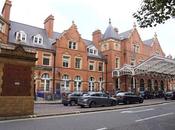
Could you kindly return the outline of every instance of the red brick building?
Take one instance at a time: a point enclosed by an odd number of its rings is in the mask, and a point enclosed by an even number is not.
[[[8,22],[4,21],[2,25],[0,20],[0,28],[6,24],[10,24],[10,29],[9,33],[1,34],[1,41],[5,42],[8,40],[8,44],[22,44],[23,46],[30,47],[36,49],[38,61],[36,63],[34,80],[35,78],[35,85],[36,91],[41,91],[54,93],[58,90],[65,91],[99,91],[106,90],[111,92],[119,89],[127,91],[133,89],[133,82],[135,82],[135,86],[137,86],[138,90],[143,90],[148,89],[149,91],[150,83],[154,82],[154,86],[157,86],[152,90],[157,90],[161,88],[161,85],[164,88],[167,83],[164,79],[156,77],[151,77],[148,75],[144,75],[137,77],[132,77],[125,75],[120,77],[115,77],[113,74],[114,70],[120,69],[127,64],[133,67],[141,63],[150,57],[154,55],[158,55],[164,57],[165,55],[161,47],[156,34],[150,40],[142,41],[140,36],[135,25],[129,30],[125,32],[119,33],[117,28],[113,27],[110,19],[108,25],[104,33],[99,30],[94,31],[92,35],[92,41],[90,40],[83,39],[78,31],[77,27],[73,21],[71,27],[61,33],[53,31],[54,23],[54,16],[49,15],[44,22],[44,28],[40,28],[30,25],[13,21]],[[2,14],[2,20],[9,19],[10,13],[10,8],[7,8],[6,14]],[[11,1],[7,0],[5,4]],[[5,31],[8,32],[8,27]],[[8,34],[8,38],[5,35]]]

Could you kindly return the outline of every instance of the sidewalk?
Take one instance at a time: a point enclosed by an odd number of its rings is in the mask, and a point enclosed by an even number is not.
[[[111,107],[104,107],[88,108],[81,108],[78,106],[68,106],[66,107],[61,104],[54,105],[48,104],[41,104],[35,105],[35,113],[36,117],[49,116],[64,115],[71,114],[84,113],[88,112],[103,111],[119,109],[129,108],[136,107],[145,106],[161,104],[166,103],[173,102],[169,100],[170,101],[166,101],[163,99],[153,99],[151,100],[145,100],[144,103],[140,104],[134,104],[124,105],[122,104]]]
[[[173,102],[175,103],[174,101],[168,100],[170,101],[166,101],[163,99],[153,99],[151,100],[145,100],[144,103],[140,104],[136,104],[122,105],[118,105],[111,107],[106,107],[88,108],[81,108],[78,106],[63,106],[60,101],[61,100],[55,101],[39,101],[35,102],[34,115],[23,116],[15,117],[0,117],[0,120],[20,119],[23,118],[32,118],[48,116],[55,116],[62,115],[75,114],[91,112],[102,111],[114,110],[121,109],[137,107],[153,105],[161,104],[166,103]]]

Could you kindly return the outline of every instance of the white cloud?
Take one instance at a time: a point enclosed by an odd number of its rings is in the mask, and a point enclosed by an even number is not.
[[[94,30],[98,28],[104,32],[108,24],[108,19],[111,18],[112,20],[112,25],[118,28],[120,32],[126,31],[132,28],[135,19],[133,19],[132,14],[134,12],[139,8],[141,1],[142,0],[86,0],[12,0],[11,16],[11,20],[23,23],[40,27],[43,27],[44,20],[48,15],[53,14],[55,17],[55,25],[54,27],[55,31],[61,32],[66,29],[68,29],[71,25],[72,20],[74,20],[78,27],[79,32],[85,38],[91,39],[91,35]],[[157,32],[158,38],[163,49],[167,55],[171,54],[175,57],[175,44],[174,44],[175,24],[174,20],[170,20],[163,25],[159,25],[157,28],[138,29],[143,40],[147,39],[152,38],[155,32]],[[1,0],[0,5],[3,5],[5,0]]]

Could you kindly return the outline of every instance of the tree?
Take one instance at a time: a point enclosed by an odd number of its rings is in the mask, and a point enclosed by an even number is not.
[[[141,6],[141,7],[137,12],[133,14],[134,18],[136,18],[137,21],[140,27],[144,28],[147,27],[152,27],[157,25],[158,24],[164,23],[169,19],[173,17],[175,17],[175,0],[143,0]]]

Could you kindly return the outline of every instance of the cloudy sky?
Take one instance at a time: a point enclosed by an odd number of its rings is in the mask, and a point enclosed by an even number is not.
[[[139,7],[141,0],[12,0],[11,16],[11,20],[31,25],[37,26],[43,28],[43,22],[46,17],[51,14],[55,16],[54,29],[55,31],[60,32],[67,29],[71,26],[73,20],[77,26],[79,31],[83,38],[91,40],[92,38],[92,32],[97,29],[100,29],[103,34],[108,24],[109,18],[111,18],[112,24],[113,26],[118,28],[119,33],[126,31],[132,28],[133,24],[136,20],[132,16],[133,12],[135,12]],[[138,30],[143,41],[152,38],[156,32],[160,43],[165,54],[167,55],[171,54],[174,58],[175,56],[175,19],[172,19],[163,24],[153,28],[141,29],[137,27]],[[0,9],[2,9],[5,0],[0,0]]]

